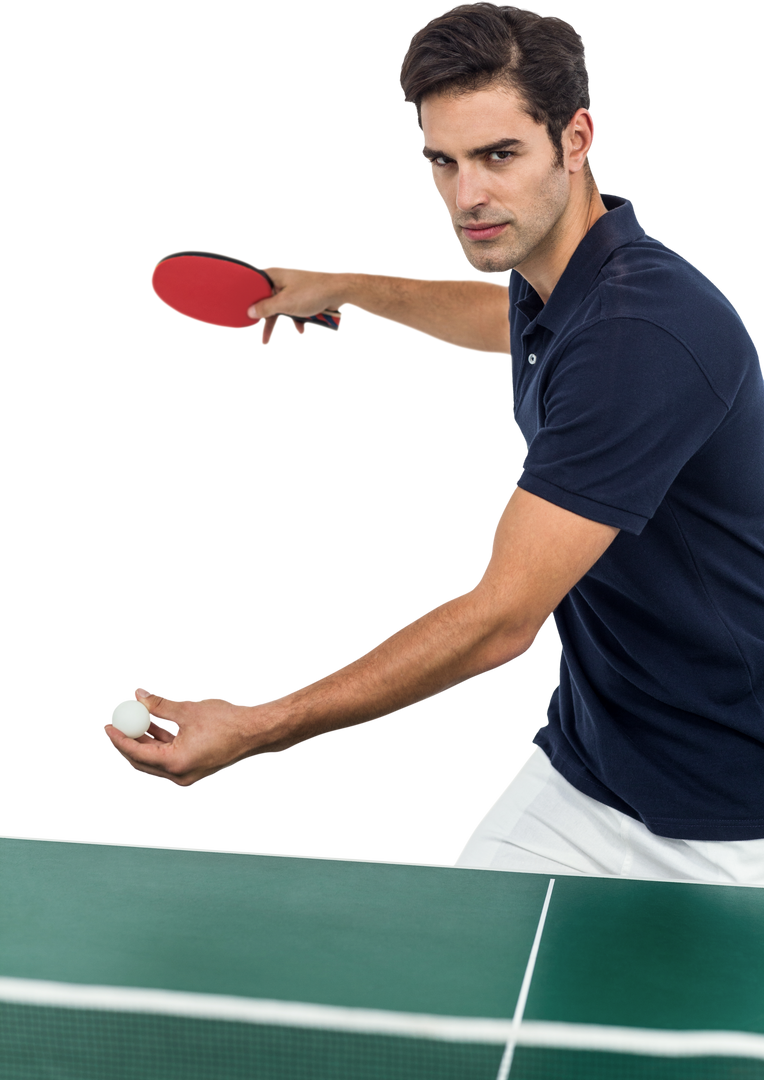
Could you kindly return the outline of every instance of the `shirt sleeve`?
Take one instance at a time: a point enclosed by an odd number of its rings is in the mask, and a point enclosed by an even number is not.
[[[542,362],[538,375],[544,379],[542,424],[530,445],[518,486],[574,513],[639,535],[682,468],[712,434],[727,413],[727,406],[714,390],[688,349],[670,333],[644,319],[614,318],[601,320],[575,337],[551,371],[544,372]]]

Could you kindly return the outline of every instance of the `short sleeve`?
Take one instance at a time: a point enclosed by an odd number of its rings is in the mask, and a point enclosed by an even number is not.
[[[657,509],[680,470],[712,434],[727,414],[727,406],[719,397],[687,348],[670,333],[646,320],[635,318],[603,319],[574,337],[550,372],[537,372],[544,379],[542,424],[530,444],[518,486],[579,515],[638,534]]]

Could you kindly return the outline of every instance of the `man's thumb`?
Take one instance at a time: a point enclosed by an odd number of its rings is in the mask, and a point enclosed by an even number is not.
[[[163,719],[172,719],[167,708],[173,704],[158,696],[149,693],[143,689],[139,689],[135,691],[136,697],[149,711],[152,715],[157,716]]]
[[[148,708],[149,713],[156,712],[156,708],[160,701],[160,694],[147,690],[145,686],[137,686],[133,688],[133,697]]]
[[[263,319],[281,313],[280,305],[276,296],[272,296],[259,301],[250,306],[247,313],[250,318],[255,319]]]

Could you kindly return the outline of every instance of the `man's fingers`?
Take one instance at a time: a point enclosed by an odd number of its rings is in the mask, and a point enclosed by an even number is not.
[[[180,724],[183,717],[183,704],[166,699],[156,695],[148,694],[143,690],[136,690],[135,696],[148,710],[152,717],[168,720]]]
[[[132,753],[138,745],[152,747],[172,743],[176,737],[169,732],[152,723],[149,728],[147,733],[137,738],[132,738],[124,734],[117,728],[111,724],[105,725],[105,731],[112,742],[121,752]]]
[[[271,338],[279,315],[265,317],[262,340],[262,344],[267,344]],[[305,324],[293,319],[293,324],[299,333],[303,335],[305,328]]]
[[[137,770],[172,779],[168,755],[171,751],[174,736],[152,724],[149,730],[153,728],[158,732],[162,732],[163,737],[144,735],[137,739],[128,738],[112,725],[105,725],[105,731],[115,747]]]
[[[151,726],[145,734],[137,742],[172,742],[177,732],[169,728],[165,728],[163,724],[158,724],[156,720],[151,720]]]
[[[279,315],[274,315],[265,319],[263,332],[262,343],[267,344],[271,337]]]

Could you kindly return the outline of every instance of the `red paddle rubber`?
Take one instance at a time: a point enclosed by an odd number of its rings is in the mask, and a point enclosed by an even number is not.
[[[148,287],[164,308],[190,322],[220,330],[250,330],[259,324],[246,313],[251,304],[273,295],[273,283],[266,272],[249,260],[207,247],[177,247],[156,260],[148,274]],[[343,326],[344,312],[328,310],[298,321],[311,326],[320,326],[337,334]],[[297,319],[296,315],[279,312],[287,319]]]

